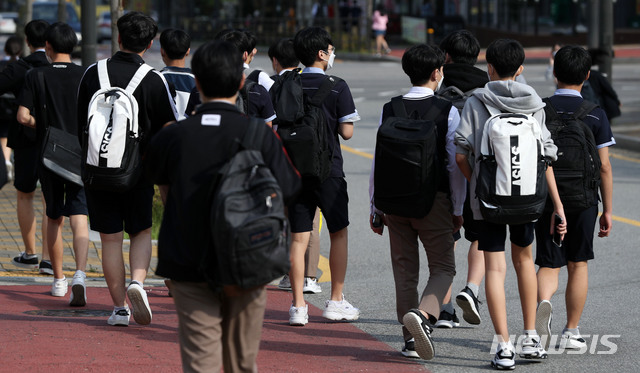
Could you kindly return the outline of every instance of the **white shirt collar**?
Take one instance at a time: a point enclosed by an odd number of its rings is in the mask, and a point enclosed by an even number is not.
[[[425,87],[413,86],[408,93],[403,96],[403,97],[411,99],[414,98],[422,98],[432,96],[434,95],[434,91],[432,89]]]
[[[555,91],[554,95],[573,96],[578,97],[582,97],[580,92],[576,90],[570,89],[562,89],[560,88]]]
[[[314,73],[325,74],[324,70],[322,68],[314,67],[305,67],[302,72],[303,73]]]

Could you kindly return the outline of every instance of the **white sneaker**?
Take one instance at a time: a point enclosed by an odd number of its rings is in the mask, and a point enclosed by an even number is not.
[[[152,317],[152,313],[148,301],[146,292],[140,284],[136,282],[132,282],[127,289],[127,295],[131,303],[132,310],[134,319],[138,324],[143,325],[147,325],[151,323]]]
[[[68,288],[68,284],[66,278],[58,279],[53,278],[55,279],[54,280],[52,284],[51,295],[57,297],[63,297],[67,294]]]
[[[290,291],[291,289],[291,283],[288,274],[285,274],[278,284],[278,288],[282,290],[285,290]]]
[[[500,348],[500,344],[498,347],[499,348],[491,362],[491,366],[499,370],[511,370],[515,369],[515,352],[512,345],[510,341],[506,347]]]
[[[552,304],[547,300],[542,300],[538,305],[536,313],[536,319],[535,328],[541,339],[543,347],[547,350],[550,344],[551,334],[552,310]]]
[[[560,349],[585,349],[587,346],[586,342],[578,332],[578,334],[574,334],[567,330],[564,330],[561,337],[560,344]]]
[[[289,324],[293,326],[305,326],[308,322],[308,306],[306,303],[304,307],[294,307],[292,303],[289,312],[290,317]]]
[[[129,308],[127,306],[125,309],[121,309],[116,311],[115,307],[112,313],[112,314],[107,321],[109,325],[116,326],[128,326],[129,322],[130,316]]]
[[[359,319],[359,309],[352,306],[349,302],[344,299],[344,295],[342,295],[342,300],[340,301],[327,300],[325,303],[325,309],[323,312],[323,317],[332,320],[340,321],[341,320],[353,321]]]
[[[6,160],[5,163],[6,163],[7,175],[8,181],[12,181],[14,178],[13,164],[10,160]]]
[[[309,277],[305,277],[304,282],[303,293],[312,294],[322,293],[322,289],[320,286],[317,282],[317,279]]]
[[[71,286],[70,306],[86,306],[86,289],[85,282],[86,274],[82,271],[78,270],[74,275]]]
[[[540,341],[540,337],[537,335],[526,335],[522,340],[520,354],[519,352],[520,357],[527,359],[546,359],[548,356]]]

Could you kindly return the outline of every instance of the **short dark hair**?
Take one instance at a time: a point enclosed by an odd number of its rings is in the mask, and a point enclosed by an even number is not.
[[[50,45],[55,53],[72,54],[74,47],[78,44],[78,39],[72,27],[65,23],[61,22],[56,22],[48,27],[45,34],[45,39]]]
[[[182,30],[178,29],[173,29],[165,29],[161,34],[159,39],[161,47],[164,51],[167,57],[172,60],[178,60],[184,58],[190,47],[191,41],[189,34]]]
[[[500,78],[504,78],[514,76],[524,61],[525,57],[524,49],[518,41],[511,39],[495,39],[488,47],[486,51],[486,59],[487,63],[491,64]]]
[[[409,76],[410,80],[413,85],[423,85],[428,82],[433,71],[443,66],[445,58],[444,54],[438,47],[425,44],[419,44],[411,47],[404,52],[402,59],[402,67],[404,72]]]
[[[127,50],[137,53],[143,52],[149,45],[156,35],[158,30],[158,27],[155,21],[150,17],[140,12],[128,12],[117,20],[117,26],[123,47]]]
[[[316,60],[316,56],[319,50],[327,51],[329,45],[333,45],[330,35],[325,29],[318,27],[307,27],[297,32],[294,38],[294,49],[297,57],[304,66],[311,66]]]
[[[567,45],[558,50],[555,55],[554,62],[554,72],[558,81],[566,84],[579,85],[583,83],[586,79],[591,67],[591,57],[585,49],[577,45]]]
[[[224,29],[217,34],[214,39],[217,40],[221,40],[229,42],[235,45],[241,55],[245,52],[251,53],[253,49],[250,44],[249,36],[243,31],[235,29]]]
[[[458,63],[472,65],[476,64],[478,55],[480,51],[480,45],[478,40],[469,30],[457,30],[447,35],[440,43],[440,48],[449,55],[454,63]]]
[[[25,27],[25,36],[27,41],[32,47],[37,48],[43,48],[45,45],[45,34],[46,30],[49,26],[49,23],[43,20],[31,20]]]
[[[6,55],[14,57],[21,55],[23,50],[23,39],[16,35],[11,35],[7,40],[5,44],[4,50]]]
[[[203,45],[197,49],[192,58],[191,65],[192,71],[198,81],[203,94],[207,97],[212,98],[224,98],[231,97],[237,93],[239,89],[243,74],[243,63],[241,55],[235,45],[229,42],[221,40],[214,40]]]
[[[243,31],[247,37],[249,41],[249,48],[248,52],[251,53],[256,46],[257,44],[257,38],[255,34],[251,31],[246,29],[244,29],[240,31]]]
[[[293,39],[288,38],[281,39],[269,48],[268,53],[270,59],[276,58],[281,67],[286,68],[297,67],[300,63],[300,62],[295,53]]]

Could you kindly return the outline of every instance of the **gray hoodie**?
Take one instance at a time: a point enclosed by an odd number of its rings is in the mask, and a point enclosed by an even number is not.
[[[501,111],[515,113],[532,114],[537,121],[541,124],[544,147],[544,155],[550,160],[556,160],[557,147],[553,143],[545,123],[544,103],[532,87],[513,81],[492,81],[486,84],[484,88],[477,89],[467,101],[461,114],[461,120],[455,135],[456,153],[466,155],[473,171],[473,175],[470,184],[470,202],[475,220],[483,220],[475,193],[476,181],[476,156],[480,154],[480,147],[485,123],[490,115],[485,105],[489,105]]]

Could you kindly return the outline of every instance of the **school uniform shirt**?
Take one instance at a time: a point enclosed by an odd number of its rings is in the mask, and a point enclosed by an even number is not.
[[[456,216],[462,216],[464,203],[466,196],[466,181],[455,160],[456,150],[456,146],[454,143],[454,136],[460,121],[460,116],[456,107],[452,105],[447,115],[447,131],[445,137],[446,169],[448,176],[448,183],[443,183],[449,190],[438,190],[449,193],[453,208],[452,214]],[[408,93],[403,96],[403,101],[406,107],[407,112],[410,113],[416,110],[421,113],[426,113],[428,103],[429,99],[434,98],[434,93],[432,89],[424,87],[417,87],[413,86]],[[371,213],[377,212],[381,212],[375,208],[374,201],[375,190],[374,187],[375,155],[374,158],[369,179],[369,193]],[[391,110],[391,103],[386,103],[383,109],[379,123],[379,127],[389,114],[388,111]]]
[[[172,87],[175,92],[175,103],[181,120],[182,119],[190,114],[186,112],[187,106],[191,92],[195,87],[195,78],[190,69],[186,68],[171,66],[167,66],[160,71],[163,75],[171,88]]]
[[[336,84],[328,96],[323,103],[322,107],[324,111],[333,144],[333,149],[332,168],[330,173],[330,177],[344,177],[343,164],[343,159],[341,151],[338,131],[340,123],[346,123],[355,122],[361,119],[357,111],[349,88],[346,82],[343,80]],[[325,72],[321,68],[307,67],[302,70],[301,80],[304,93],[312,97],[326,78]]]
[[[603,109],[598,106],[584,117],[584,122],[592,131],[598,149],[615,145],[616,144],[609,121]],[[580,92],[570,89],[557,89],[554,94],[549,99],[556,110],[558,114],[573,114],[579,107],[583,100]]]
[[[78,131],[77,120],[77,101],[66,94],[70,92],[77,92],[79,84],[85,69],[73,63],[55,63],[50,65],[31,69],[26,73],[24,85],[18,100],[18,104],[30,110],[36,121],[37,142],[42,145],[47,125],[63,130],[68,133],[76,135]],[[45,86],[41,86],[38,74],[42,72]]]
[[[155,70],[151,70],[143,79],[133,94],[137,101],[139,109],[138,116],[138,123],[142,136],[140,150],[143,154],[147,143],[166,123],[177,120],[179,116],[167,83],[162,74]],[[138,54],[119,51],[108,60],[107,67],[111,86],[115,86],[125,88],[144,61]],[[78,91],[78,128],[80,139],[87,124],[88,105],[93,95],[100,87],[97,64],[92,64],[86,71],[81,81]]]
[[[220,170],[238,149],[237,139],[241,141],[249,126],[249,120],[235,105],[222,101],[212,101],[199,106],[193,116],[164,128],[152,139],[147,151],[147,175],[155,184],[168,185],[169,189],[159,236],[159,261],[156,274],[176,280],[200,282],[205,279],[197,272],[204,250],[212,250],[209,237],[209,218],[212,207],[206,203],[211,186]],[[301,186],[300,177],[288,158],[281,143],[273,131],[269,131],[262,141],[261,152],[266,165],[270,168],[281,188],[286,204],[294,198]]]
[[[8,64],[0,73],[0,95],[8,92],[12,92],[16,98],[20,95],[26,73],[30,69],[34,67],[45,66],[49,64],[45,54],[44,49],[39,49],[23,59]],[[8,140],[7,146],[13,149],[22,149],[34,146],[36,142],[36,131],[32,128],[27,127],[20,124],[16,121],[9,127]]]
[[[269,91],[274,83],[274,81],[266,72],[262,71],[258,74],[258,79],[257,83],[264,87],[267,91]],[[246,76],[248,77],[254,69],[251,69],[249,65],[245,63],[243,63],[243,68],[244,66]]]

